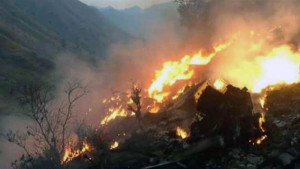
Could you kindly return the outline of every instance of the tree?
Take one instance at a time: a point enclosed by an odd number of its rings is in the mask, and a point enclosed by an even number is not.
[[[88,94],[86,88],[81,86],[78,81],[68,82],[64,89],[64,95],[62,99],[54,95],[51,91],[51,87],[43,84],[37,83],[25,85],[20,89],[20,93],[19,100],[29,119],[33,121],[33,124],[26,127],[26,133],[14,132],[10,131],[6,135],[9,142],[14,143],[23,149],[25,153],[20,159],[18,164],[16,160],[12,166],[15,168],[36,168],[40,161],[47,162],[47,165],[43,166],[44,169],[46,166],[52,169],[57,169],[62,168],[61,160],[63,156],[66,144],[69,140],[71,132],[70,125],[71,121],[74,116],[74,107],[77,101],[85,95]]]
[[[138,85],[132,84],[130,99],[133,101],[134,105],[135,106],[129,105],[128,106],[128,110],[133,112],[135,115],[137,119],[141,130],[143,130],[143,128],[141,122],[141,112],[142,114],[141,110],[142,106],[141,108],[141,93],[142,89],[137,86]]]

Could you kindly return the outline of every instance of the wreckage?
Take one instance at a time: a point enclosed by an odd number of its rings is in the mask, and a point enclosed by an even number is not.
[[[250,93],[248,92],[246,88],[240,89],[229,84],[226,89],[223,93],[216,89],[210,86],[207,86],[202,93],[197,102],[197,110],[200,112],[202,119],[194,122],[191,126],[191,137],[194,141],[202,138],[211,136],[218,135],[222,136],[228,145],[240,143],[244,144],[249,142],[249,140],[262,136],[263,134],[259,127],[259,119],[260,115],[254,113],[253,109],[253,105]]]

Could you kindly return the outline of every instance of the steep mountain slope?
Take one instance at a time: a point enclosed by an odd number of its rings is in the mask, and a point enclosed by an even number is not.
[[[175,25],[179,24],[179,15],[177,11],[177,6],[175,2],[169,2],[156,5],[149,8],[143,9],[137,6],[133,6],[133,7],[121,10],[114,9],[113,7],[109,7],[98,9],[102,14],[106,16],[116,25],[120,28],[127,32],[136,37],[143,38],[148,38],[155,34],[155,29],[162,25],[171,24],[175,24]]]
[[[0,97],[11,95],[16,84],[23,83],[27,81],[38,80],[44,80],[48,79],[47,74],[54,68],[53,60],[55,55],[59,52],[68,52],[75,53],[88,60],[94,60],[105,56],[108,48],[112,43],[129,40],[131,37],[116,26],[98,12],[97,10],[82,3],[77,0],[1,0],[0,3],[0,91]],[[1,113],[1,104],[0,106],[0,115]]]

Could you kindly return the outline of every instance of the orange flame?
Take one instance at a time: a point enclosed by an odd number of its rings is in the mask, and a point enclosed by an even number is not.
[[[123,108],[121,104],[120,106],[119,106],[116,108],[109,108],[109,115],[105,116],[103,120],[101,121],[101,125],[104,125],[108,123],[112,120],[113,120],[118,117],[126,117],[130,115],[131,115],[133,114],[128,114],[128,111],[127,113],[126,109]]]
[[[150,113],[158,113],[160,111],[160,107],[155,101],[153,104],[148,106],[147,109],[148,109]]]
[[[261,78],[259,79],[255,82],[253,90],[257,92],[270,85],[272,85],[280,83],[286,83],[288,84],[296,82],[299,80],[299,64],[300,62],[296,63],[295,59],[299,59],[300,55],[298,54],[293,53],[289,47],[285,46],[275,49],[268,55],[266,59],[262,60],[261,65],[261,72],[262,70]]]
[[[256,144],[258,144],[258,145],[262,143],[266,138],[267,140],[267,135],[264,135],[256,140]]]
[[[148,90],[149,97],[154,99],[158,102],[161,103],[164,99],[166,97],[170,95],[170,93],[169,92],[165,92],[164,89],[167,86],[171,86],[179,80],[190,80],[194,74],[194,70],[191,67],[191,65],[206,65],[210,62],[213,57],[217,55],[217,53],[225,49],[229,46],[230,42],[226,44],[222,44],[215,47],[213,52],[207,55],[203,55],[203,54],[202,50],[192,56],[188,55],[184,56],[180,61],[173,61],[165,62],[162,69],[156,72],[154,81],[153,81]]]
[[[119,144],[116,140],[110,147],[111,150],[116,149],[119,145]]]
[[[67,163],[73,159],[79,156],[84,153],[89,152],[91,149],[90,145],[85,142],[83,142],[83,145],[81,149],[79,149],[73,150],[69,145],[65,150],[64,155],[61,162],[62,164]]]
[[[187,138],[188,137],[188,133],[183,129],[179,127],[178,128],[177,126],[176,131],[177,136],[179,136],[183,139]]]
[[[220,91],[221,91],[225,90],[226,86],[225,82],[221,79],[217,79],[216,81],[215,79],[214,85],[213,83],[214,88]]]
[[[265,116],[263,113],[262,115],[259,119],[259,127],[262,132],[265,132],[266,131],[264,127],[263,128],[263,124],[267,121],[265,120]]]
[[[185,85],[184,87],[177,91],[177,92],[172,98],[172,100],[176,100],[184,91],[186,87]]]
[[[259,102],[262,109],[263,108],[264,110],[265,107],[266,95],[262,96],[264,97],[259,98]]]
[[[271,49],[268,53],[264,54],[266,55],[259,56],[252,60],[244,60],[228,68],[224,75],[228,79],[234,82],[240,86],[245,86],[253,92],[259,93],[265,88],[272,85],[276,85],[282,83],[289,84],[294,83],[299,81],[300,77],[299,73],[300,57],[300,53],[293,51],[287,44],[282,46]]]

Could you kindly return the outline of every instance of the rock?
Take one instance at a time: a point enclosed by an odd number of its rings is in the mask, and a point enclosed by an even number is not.
[[[283,153],[279,155],[278,158],[283,166],[287,166],[287,165],[291,164],[292,161],[295,160],[295,156],[294,158],[291,154],[287,153]]]
[[[300,155],[298,151],[294,148],[292,148],[294,147],[290,148],[287,150],[287,154],[288,153],[293,156],[295,157]]]
[[[285,126],[286,126],[286,122],[284,121],[275,120],[274,123],[277,127],[281,128]]]
[[[264,158],[260,156],[256,156],[252,154],[251,154],[246,157],[246,158],[248,162],[256,166],[263,163],[264,159]]]
[[[229,155],[236,159],[240,159],[240,156],[241,150],[236,148],[237,149],[233,149],[230,153],[229,151]]]
[[[275,149],[271,151],[272,152],[268,154],[268,157],[271,158],[275,158],[279,156],[280,152],[279,150]]]
[[[291,145],[294,145],[298,143],[298,141],[297,137],[293,137],[291,140]]]

